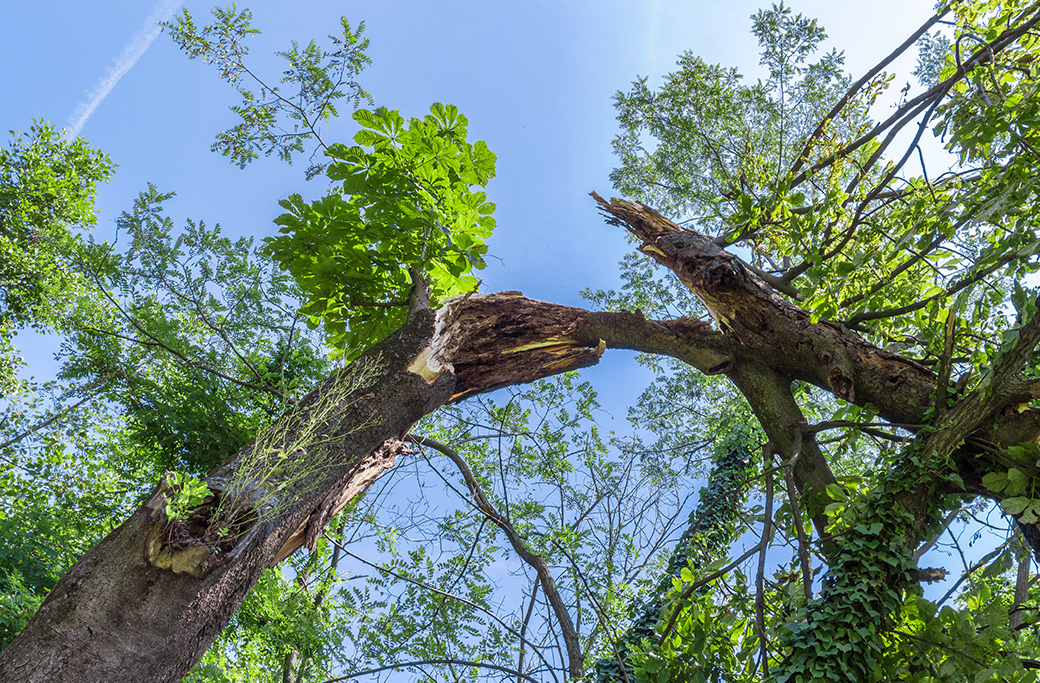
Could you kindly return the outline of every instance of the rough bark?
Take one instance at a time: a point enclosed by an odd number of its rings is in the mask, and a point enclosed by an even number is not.
[[[448,375],[431,384],[405,370],[410,361],[427,342],[432,332],[432,315],[427,312],[417,315],[403,328],[360,360],[379,364],[375,375],[362,394],[348,397],[349,406],[326,428],[335,443],[336,458],[306,486],[312,496],[286,502],[282,513],[250,530],[229,554],[229,560],[198,578],[190,571],[177,572],[153,566],[147,559],[146,540],[158,520],[163,495],[160,489],[122,525],[83,557],[59,582],[22,633],[1,653],[0,681],[177,681],[202,655],[285,543],[327,497],[349,486],[369,464],[366,459],[381,443],[406,431],[413,422],[450,398],[455,382]],[[283,418],[288,421],[305,420],[307,408],[336,390],[340,383],[352,380],[346,370],[331,376],[301,402],[301,409]],[[208,481],[217,489],[247,460],[253,448],[248,447],[216,470]]]
[[[398,450],[392,440],[404,436],[414,422],[440,405],[477,393],[596,363],[607,346],[674,355],[708,372],[730,363],[730,342],[698,320],[657,323],[631,313],[596,313],[529,300],[516,293],[460,297],[449,301],[437,311],[419,310],[403,328],[313,390],[295,411],[280,419],[278,433],[290,434],[310,420],[315,409],[334,396],[341,407],[320,425],[322,440],[330,445],[325,464],[278,501],[265,500],[263,485],[250,493],[254,501],[265,501],[278,513],[261,518],[217,563],[208,553],[166,553],[165,562],[157,562],[155,532],[165,520],[162,511],[168,488],[162,486],[116,530],[83,557],[59,582],[23,631],[0,655],[0,683],[177,681],[204,653],[266,568],[272,566],[319,532],[330,516],[387,467]],[[223,490],[246,469],[267,461],[255,443],[224,463],[206,479],[212,489]],[[372,377],[357,387],[352,368],[374,367]],[[304,450],[290,454],[295,458],[309,457]]]

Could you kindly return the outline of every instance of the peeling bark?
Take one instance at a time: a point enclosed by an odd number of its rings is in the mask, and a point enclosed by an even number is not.
[[[919,363],[876,347],[840,325],[823,320],[813,323],[810,314],[777,294],[737,258],[721,249],[706,237],[676,225],[642,204],[614,198],[608,203],[596,195],[601,208],[643,242],[640,249],[671,270],[698,296],[708,309],[722,333],[735,340],[737,361],[753,361],[768,366],[790,380],[805,380],[859,406],[872,402],[888,420],[903,423],[919,422],[935,388],[935,374]]]
[[[788,460],[799,453],[794,479],[810,502],[835,479],[811,434],[799,432],[805,423],[788,387],[793,380],[805,380],[860,406],[871,402],[887,420],[920,424],[936,386],[935,374],[912,360],[881,350],[839,325],[818,320],[772,291],[762,279],[708,239],[674,224],[639,203],[597,198],[604,210],[643,241],[641,249],[675,272],[708,307],[718,328],[696,319],[649,321],[638,312],[598,313],[526,299],[517,292],[451,298],[436,313],[418,305],[406,325],[354,362],[378,368],[368,384],[342,398],[341,409],[321,425],[323,443],[333,443],[325,464],[276,504],[277,514],[263,516],[218,563],[182,557],[189,571],[178,573],[151,563],[147,542],[163,502],[161,491],[86,555],[62,578],[22,633],[0,655],[0,681],[177,681],[211,644],[263,571],[318,535],[330,517],[390,466],[400,449],[399,442],[415,421],[447,402],[596,363],[608,347],[673,356],[708,374],[725,373],[749,399],[778,453]],[[1040,411],[993,410],[992,402],[986,420],[971,423],[976,434],[1005,445],[1035,438],[1040,431]],[[311,410],[350,386],[352,366],[328,378],[277,424],[285,435],[307,422]],[[206,480],[219,491],[248,467],[258,467],[253,444],[223,464]],[[957,452],[967,491],[997,497],[983,488],[973,464],[982,453],[969,442]],[[1023,524],[1023,534],[1035,553],[1040,549],[1040,526]],[[1020,387],[1002,394],[1008,405],[1020,394],[1031,396],[1031,387]],[[264,488],[258,485],[253,500],[263,500]],[[290,457],[308,458],[305,448]]]

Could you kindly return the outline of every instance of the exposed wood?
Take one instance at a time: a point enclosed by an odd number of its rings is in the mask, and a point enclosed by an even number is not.
[[[349,388],[354,365],[331,376],[277,423],[289,435],[332,396],[342,404],[321,427],[323,443],[334,444],[325,465],[302,482],[296,493],[275,501],[277,512],[256,524],[220,562],[178,573],[150,562],[147,541],[162,501],[155,497],[79,561],[61,580],[25,629],[0,655],[0,681],[177,681],[209,646],[263,572],[318,533],[331,516],[391,464],[397,451],[392,440],[404,436],[415,421],[443,404],[483,392],[594,364],[609,347],[673,356],[706,373],[726,373],[747,396],[779,453],[791,454],[798,433],[802,441],[794,476],[813,514],[813,501],[834,479],[811,433],[799,432],[805,424],[788,386],[793,379],[808,381],[856,404],[873,403],[884,418],[901,423],[921,423],[936,385],[934,373],[914,361],[879,349],[837,324],[812,320],[809,314],[780,296],[738,260],[704,237],[675,225],[639,203],[598,199],[605,210],[642,240],[642,250],[672,270],[702,299],[716,320],[716,328],[695,318],[652,322],[637,312],[598,313],[530,300],[515,292],[453,298],[435,312],[416,305],[407,325],[354,362],[377,368],[366,386]],[[991,401],[962,422],[977,434],[1005,444],[1037,437],[1038,411],[998,410]],[[207,480],[216,491],[257,462],[252,445],[217,468]],[[967,490],[988,495],[970,465],[979,452],[970,444],[959,451]],[[994,393],[1006,401],[1035,393],[1035,387],[1011,383]],[[1035,553],[1040,546],[1040,529],[1026,524],[1022,532]],[[965,437],[955,430],[943,435],[942,452]],[[264,487],[258,484],[254,500],[263,501]],[[131,644],[124,636],[129,628],[136,636]]]
[[[272,560],[269,566],[273,567],[304,545],[313,551],[329,520],[338,513],[353,499],[379,478],[384,471],[393,467],[400,455],[413,452],[399,439],[391,438],[383,442],[371,453],[358,459],[357,463],[347,475],[342,489],[332,491],[309,517],[286,541]]]
[[[640,203],[614,198],[609,203],[594,194],[601,208],[618,224],[623,226],[642,241],[641,250],[675,273],[709,309],[720,331],[737,341],[736,357],[767,365],[790,380],[802,379],[859,405],[872,402],[888,420],[909,424],[920,420],[936,384],[934,372],[914,361],[878,348],[840,325],[822,320],[812,323],[810,313],[784,299],[736,258],[699,233],[682,228]]]

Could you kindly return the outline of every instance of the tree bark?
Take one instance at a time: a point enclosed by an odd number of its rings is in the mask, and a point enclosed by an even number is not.
[[[264,570],[319,536],[328,519],[392,463],[412,423],[441,405],[483,392],[594,364],[607,347],[673,356],[708,374],[726,373],[749,399],[775,448],[785,457],[800,453],[794,475],[802,493],[819,494],[835,479],[811,434],[793,435],[805,423],[788,387],[793,380],[807,381],[857,405],[873,404],[885,418],[898,423],[921,424],[936,388],[935,374],[913,361],[877,348],[838,324],[811,320],[810,314],[782,298],[737,259],[700,234],[679,227],[641,204],[615,199],[608,203],[596,196],[602,208],[641,240],[641,249],[670,269],[704,301],[718,328],[696,319],[653,321],[631,312],[601,313],[529,300],[516,292],[451,298],[435,312],[419,306],[402,328],[316,388],[293,412],[280,418],[273,433],[285,435],[286,442],[253,444],[223,464],[206,479],[212,490],[225,491],[236,481],[252,482],[248,495],[258,521],[220,556],[164,548],[160,535],[169,487],[160,486],[141,508],[79,561],[59,582],[22,633],[0,655],[0,683],[40,681],[176,681],[195,663],[220,632]],[[995,411],[979,432],[1002,445],[1034,439],[1040,431],[1040,411]],[[279,453],[293,463],[321,456],[321,464],[290,490],[278,489]],[[957,451],[967,491],[998,497],[983,488],[973,465],[983,454],[968,443]],[[323,451],[294,447],[291,435],[316,427]],[[1007,405],[1036,393],[1032,388],[999,388]],[[1022,525],[1023,534],[1036,555],[1040,549],[1040,526]],[[367,367],[371,375],[360,383],[356,373]],[[327,417],[330,400],[337,408]]]

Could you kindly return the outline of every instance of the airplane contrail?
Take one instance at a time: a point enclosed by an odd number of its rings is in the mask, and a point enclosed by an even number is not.
[[[93,89],[87,93],[87,99],[79,103],[70,117],[67,132],[69,139],[78,136],[87,121],[120,80],[136,63],[145,52],[161,31],[159,24],[170,19],[179,7],[183,4],[182,0],[159,0],[142,26],[125,47],[122,53]]]

